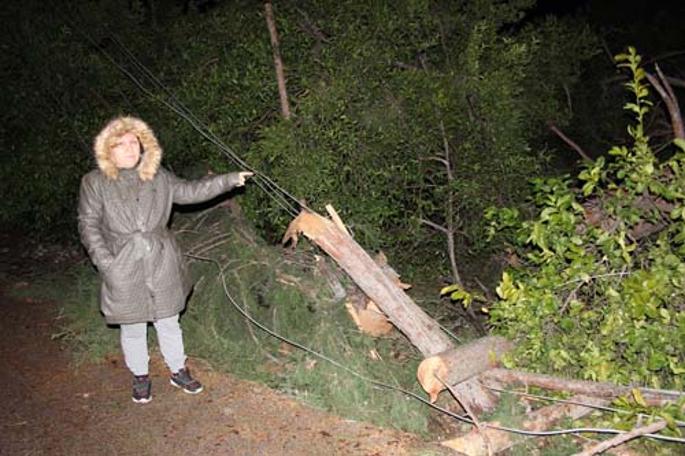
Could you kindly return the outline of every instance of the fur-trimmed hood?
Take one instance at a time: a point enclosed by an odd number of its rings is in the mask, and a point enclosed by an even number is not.
[[[110,121],[100,132],[96,137],[94,143],[94,154],[98,166],[105,176],[111,179],[116,179],[120,173],[110,156],[110,151],[115,141],[121,136],[130,132],[136,135],[141,145],[142,158],[136,169],[141,180],[146,181],[153,179],[159,168],[162,156],[162,149],[152,129],[143,120],[130,116],[121,116]]]

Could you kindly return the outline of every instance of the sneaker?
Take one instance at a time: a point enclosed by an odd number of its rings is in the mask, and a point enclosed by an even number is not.
[[[183,368],[176,373],[172,373],[170,380],[171,385],[183,389],[184,392],[191,394],[196,394],[200,393],[204,389],[200,382],[192,378],[188,368]]]
[[[138,403],[144,404],[150,402],[152,398],[151,393],[151,381],[148,375],[143,375],[141,376],[134,376],[133,380],[133,384],[132,397],[133,402]]]

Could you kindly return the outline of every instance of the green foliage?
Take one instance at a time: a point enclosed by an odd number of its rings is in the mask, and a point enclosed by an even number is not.
[[[443,288],[440,293],[441,296],[448,295],[452,301],[461,301],[464,307],[467,307],[473,304],[474,301],[484,302],[486,301],[485,297],[478,293],[474,293],[467,290],[463,287],[455,284]],[[487,310],[484,307],[483,310]]]
[[[550,119],[563,126],[570,114],[563,109],[566,87],[571,87],[579,75],[579,63],[594,52],[592,35],[576,23],[552,19],[520,25],[533,0],[506,2],[491,0],[368,2],[337,2],[329,0],[282,2],[274,5],[294,117],[289,123],[280,119],[270,43],[260,4],[248,1],[224,2],[206,14],[182,14],[177,1],[161,0],[152,12],[146,2],[80,1],[55,11],[34,0],[10,8],[8,72],[0,73],[4,85],[1,144],[5,150],[0,171],[0,190],[5,197],[0,223],[55,236],[75,233],[75,204],[80,176],[93,166],[90,150],[91,140],[106,120],[122,112],[141,116],[153,126],[165,149],[165,164],[180,173],[193,166],[197,172],[234,170],[234,166],[186,123],[144,94],[103,56],[98,47],[139,76],[113,38],[119,41],[220,137],[250,163],[317,210],[332,202],[366,248],[382,246],[416,264],[420,254],[445,256],[443,236],[420,222],[421,218],[458,229],[457,247],[461,256],[483,248],[481,211],[490,204],[513,204],[529,192],[524,181],[543,167],[543,123]],[[256,188],[247,191],[246,209],[269,239],[278,238],[289,217]],[[445,140],[454,178],[450,181],[439,158],[445,158]],[[155,97],[167,99],[165,92],[152,88]]]
[[[630,71],[631,81],[625,85],[634,97],[625,107],[636,119],[628,129],[633,144],[611,148],[609,160],[599,159],[587,165],[575,181],[568,177],[534,180],[534,218],[520,222],[518,213],[510,210],[488,212],[492,236],[504,236],[517,254],[523,266],[505,271],[497,290],[499,299],[491,310],[491,322],[495,331],[516,341],[517,349],[505,360],[508,366],[517,365],[540,371],[555,372],[587,379],[681,389],[685,386],[685,260],[685,224],[683,219],[685,150],[676,150],[668,160],[660,162],[655,158],[644,129],[644,117],[651,104],[640,59],[633,48],[616,57],[619,66]],[[654,228],[651,235],[645,234],[648,227]]]
[[[619,412],[610,414],[605,414],[596,420],[597,425],[627,431],[637,428],[658,420],[666,421],[667,427],[659,434],[675,437],[682,437],[682,433],[679,427],[685,418],[685,397],[661,407],[654,407],[648,405],[639,389],[633,388],[629,394],[616,398],[611,405]],[[677,454],[681,451],[682,444],[643,439],[635,444],[642,454],[666,455]]]
[[[158,134],[165,152],[165,165],[179,170],[200,163],[204,173],[210,167],[217,171],[231,169],[230,165],[184,121],[150,98],[117,69],[100,50],[107,53],[134,75],[141,77],[114,40],[119,41],[169,87],[192,110],[200,115],[219,136],[234,147],[242,147],[251,140],[255,127],[277,98],[276,88],[265,90],[263,80],[273,80],[269,38],[258,10],[244,2],[224,6],[221,14],[181,15],[179,3],[171,0],[157,2],[157,26],[152,26],[142,5],[147,2],[81,1],[55,7],[39,1],[30,1],[5,5],[10,21],[6,22],[7,63],[0,74],[4,89],[0,96],[4,107],[0,123],[0,144],[6,152],[0,159],[0,191],[5,198],[0,213],[0,224],[40,235],[64,238],[75,237],[75,213],[80,177],[94,167],[91,148],[92,139],[109,118],[122,114],[136,115],[146,120]],[[146,83],[155,96],[163,99],[168,95]]]
[[[481,249],[482,210],[493,203],[514,204],[529,192],[521,176],[530,176],[541,170],[542,159],[529,145],[538,138],[545,120],[553,119],[564,125],[567,117],[558,107],[564,97],[562,85],[575,81],[580,60],[591,54],[592,35],[569,23],[549,21],[528,27],[517,33],[505,32],[507,26],[520,20],[531,1],[499,2],[486,0],[451,2],[408,2],[360,4],[319,1],[299,2],[295,9],[283,4],[277,12],[286,30],[302,23],[302,16],[325,34],[325,41],[314,35],[282,36],[291,51],[289,73],[307,92],[296,101],[295,121],[278,123],[261,130],[260,139],[249,150],[248,159],[317,209],[332,202],[364,247],[394,246],[394,253],[411,257],[418,253],[445,256],[443,236],[419,221],[424,219],[459,230],[458,248],[461,255]],[[262,194],[251,194],[248,208],[266,230],[281,233],[289,218]],[[448,159],[453,176],[449,180],[444,163],[436,159]],[[289,40],[305,38],[305,43],[296,46]],[[545,68],[541,85],[540,66]]]

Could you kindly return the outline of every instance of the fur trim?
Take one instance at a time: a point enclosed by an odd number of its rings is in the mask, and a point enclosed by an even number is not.
[[[109,179],[117,179],[119,171],[110,156],[111,148],[116,140],[123,135],[130,132],[137,136],[141,146],[142,159],[137,168],[141,180],[145,181],[153,179],[159,168],[162,156],[162,149],[152,129],[143,121],[135,117],[121,116],[110,121],[100,132],[96,137],[94,143],[94,155],[99,168]]]

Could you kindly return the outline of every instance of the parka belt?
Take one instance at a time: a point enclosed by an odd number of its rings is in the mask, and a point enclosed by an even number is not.
[[[128,241],[126,242],[133,242],[134,245],[135,259],[141,259],[151,254],[155,248],[163,244],[159,241],[163,238],[169,236],[169,231],[165,228],[160,228],[150,231],[136,231],[127,235]]]

